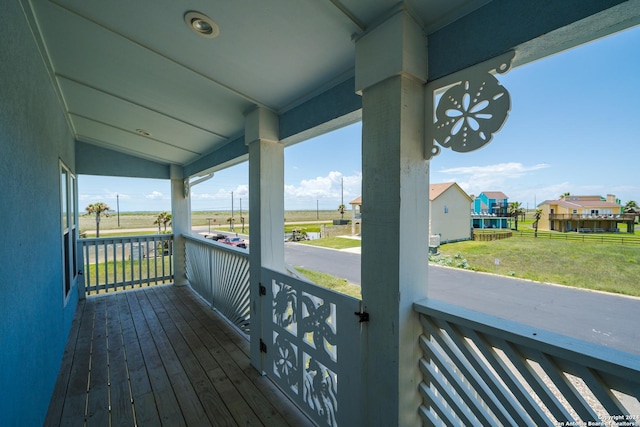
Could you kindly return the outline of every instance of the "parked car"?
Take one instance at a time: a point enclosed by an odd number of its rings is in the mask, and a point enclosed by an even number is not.
[[[245,249],[247,248],[247,244],[246,243],[243,239],[236,237],[226,237],[225,239],[221,240],[218,242]]]
[[[206,235],[205,238],[214,240],[215,241],[220,241],[226,238],[227,238],[227,236],[223,234],[216,234],[212,235]]]

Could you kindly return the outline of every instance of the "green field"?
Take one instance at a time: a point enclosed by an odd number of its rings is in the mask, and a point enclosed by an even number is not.
[[[90,289],[95,286],[107,284],[110,292],[118,290],[138,288],[138,287],[172,282],[172,280],[155,280],[172,274],[173,266],[172,256],[165,256],[157,258],[150,258],[139,261],[111,261],[95,264],[90,264],[88,269],[85,273],[85,283]],[[128,283],[125,287],[114,287],[113,283]],[[101,294],[107,291],[101,290],[96,294]]]
[[[331,275],[310,270],[300,267],[296,267],[294,268],[309,280],[318,285],[332,290],[338,292],[351,296],[355,298],[362,299],[360,286],[350,283],[344,279],[339,278]]]
[[[117,214],[111,214],[107,216],[101,216],[100,230],[135,229],[143,228],[157,231],[157,225],[153,224],[158,216],[158,212],[128,212],[119,214],[119,223]],[[301,228],[308,232],[320,231],[320,222],[329,222],[334,219],[339,219],[340,215],[336,210],[324,211],[286,211],[284,220],[291,225],[291,228]],[[229,228],[228,220],[231,216],[231,212],[217,211],[208,212],[192,212],[192,226],[203,226],[211,224],[212,229],[219,229],[224,230]],[[96,227],[95,216],[81,213],[79,217],[79,224],[81,232],[94,231]],[[241,228],[239,211],[234,211],[234,220],[236,232]],[[246,211],[242,213],[247,225],[250,217]],[[306,224],[309,222],[317,222],[317,224]],[[299,223],[299,225],[292,224]]]
[[[440,247],[441,254],[452,258],[456,256],[465,260],[470,269],[531,280],[636,296],[640,296],[640,247],[636,245],[627,245],[592,242],[570,241],[525,237],[514,237],[508,239],[483,242],[469,241],[447,244]]]

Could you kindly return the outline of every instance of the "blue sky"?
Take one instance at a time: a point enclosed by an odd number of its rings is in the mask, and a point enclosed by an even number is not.
[[[486,147],[470,153],[456,153],[446,149],[431,160],[431,183],[455,181],[471,195],[484,191],[503,191],[510,199],[531,208],[545,199],[552,199],[567,191],[575,195],[599,195],[614,194],[624,202],[631,200],[640,201],[640,82],[640,26],[632,29],[514,69],[498,78],[511,94],[511,113],[503,128]],[[285,209],[334,209],[340,204],[342,180],[345,204],[361,194],[361,123],[285,148]],[[151,211],[170,210],[170,186],[169,181],[79,176],[80,209],[94,201],[103,201],[115,209],[118,194],[121,211]],[[245,163],[215,174],[214,178],[192,188],[192,210],[231,210],[231,191],[234,195],[234,208],[238,210],[241,197],[243,209],[248,207],[248,167]]]

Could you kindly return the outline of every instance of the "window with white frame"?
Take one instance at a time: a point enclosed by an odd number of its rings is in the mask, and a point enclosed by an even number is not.
[[[76,178],[61,160],[60,162],[60,189],[61,211],[62,249],[64,296],[66,297],[71,289],[77,278],[76,240],[77,236]]]

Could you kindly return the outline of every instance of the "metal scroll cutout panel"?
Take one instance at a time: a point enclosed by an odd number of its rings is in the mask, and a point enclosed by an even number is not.
[[[469,152],[480,148],[490,142],[494,134],[499,131],[507,119],[511,106],[509,93],[492,73],[506,73],[509,69],[515,52],[509,52],[501,56],[453,74],[431,82],[427,84],[427,116],[426,157],[430,158],[441,152],[439,145],[457,152]]]

